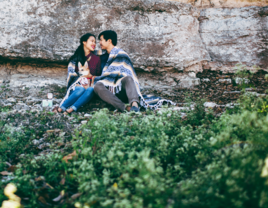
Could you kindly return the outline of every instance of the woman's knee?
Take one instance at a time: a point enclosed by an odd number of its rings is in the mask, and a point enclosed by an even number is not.
[[[86,89],[84,93],[85,93],[89,95],[93,94],[94,92],[94,88],[90,87]]]
[[[75,91],[73,92],[77,95],[75,96],[80,96],[85,92],[85,88],[83,87],[76,87]]]

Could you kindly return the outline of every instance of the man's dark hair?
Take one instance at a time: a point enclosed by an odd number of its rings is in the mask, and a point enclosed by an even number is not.
[[[106,41],[110,39],[111,39],[113,45],[116,46],[117,44],[117,33],[115,31],[111,30],[107,30],[102,32],[101,32],[98,37],[99,41],[100,39],[100,38],[103,34],[103,37]]]

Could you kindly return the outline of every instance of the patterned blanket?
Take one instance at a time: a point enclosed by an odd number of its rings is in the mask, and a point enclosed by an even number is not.
[[[104,84],[111,92],[115,94],[121,91],[121,82],[123,78],[127,76],[131,76],[133,79],[135,83],[136,89],[140,98],[140,106],[144,107],[146,110],[149,106],[149,108],[155,110],[160,107],[163,103],[169,103],[173,105],[176,105],[172,101],[164,99],[162,99],[158,97],[153,97],[153,98],[149,96],[144,97],[142,94],[141,95],[139,82],[131,61],[127,53],[121,49],[117,47],[114,47],[110,53],[108,60],[102,72],[101,76],[95,78],[94,82],[94,86],[97,82],[100,82]],[[154,102],[151,101],[153,100]]]

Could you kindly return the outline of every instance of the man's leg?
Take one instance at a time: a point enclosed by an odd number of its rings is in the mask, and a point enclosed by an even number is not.
[[[121,90],[119,93],[115,95],[111,92],[101,83],[97,83],[94,88],[95,93],[104,101],[114,106],[115,108],[121,110],[119,111],[124,111],[125,109],[125,103],[121,101],[129,100],[128,101],[131,106],[135,106],[138,107],[139,100],[139,96],[137,92],[133,78],[129,76],[126,77],[122,79],[122,85]]]
[[[122,92],[125,91],[125,94],[127,97],[129,103],[132,107],[133,105],[137,107],[138,107],[139,100],[139,96],[136,89],[135,83],[132,77],[130,76],[128,76],[122,79],[122,90],[121,90]],[[119,98],[121,98],[120,96],[122,95],[119,95]]]
[[[110,104],[116,108],[123,112],[125,109],[125,104],[116,96],[105,87],[103,83],[98,82],[94,87],[94,92],[104,101]]]

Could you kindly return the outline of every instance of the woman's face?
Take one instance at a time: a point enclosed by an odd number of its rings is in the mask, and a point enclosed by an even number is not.
[[[86,48],[90,51],[94,51],[96,46],[96,41],[95,37],[92,36],[90,37],[89,38],[86,42],[83,42],[85,48]]]

